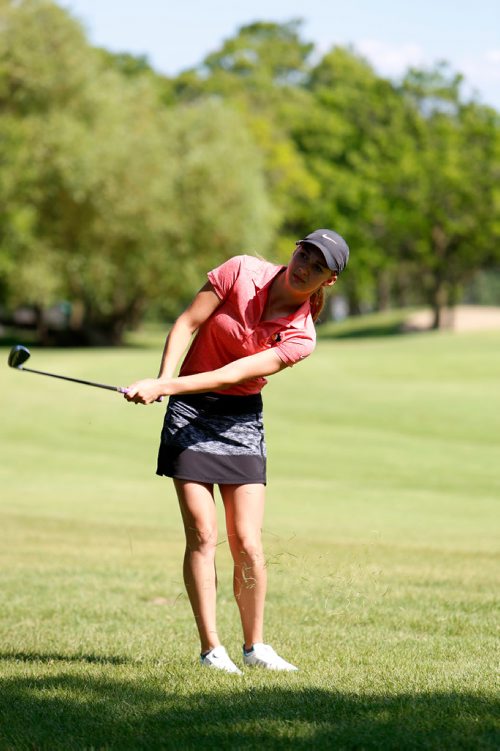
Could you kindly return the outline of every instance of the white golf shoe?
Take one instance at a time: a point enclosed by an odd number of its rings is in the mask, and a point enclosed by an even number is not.
[[[200,662],[202,666],[217,669],[229,673],[238,674],[242,675],[242,672],[233,662],[230,658],[224,646],[220,645],[215,647],[206,654],[200,656]]]
[[[271,670],[280,671],[297,671],[298,668],[280,657],[271,646],[261,643],[255,643],[250,651],[246,651],[243,647],[243,658],[245,665],[249,666],[260,667]]]

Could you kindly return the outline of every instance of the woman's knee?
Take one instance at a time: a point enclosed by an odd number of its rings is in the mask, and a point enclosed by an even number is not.
[[[186,547],[190,552],[199,552],[206,555],[215,555],[215,551],[217,546],[217,527],[210,525],[198,525],[194,526],[185,527]]]
[[[248,566],[258,565],[262,563],[264,557],[260,533],[258,534],[235,534],[232,540],[231,549],[235,562]]]

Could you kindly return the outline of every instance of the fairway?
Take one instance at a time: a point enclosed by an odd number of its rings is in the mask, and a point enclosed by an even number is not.
[[[498,501],[500,497],[500,333],[436,333],[363,339],[321,340],[312,358],[269,379],[264,395],[269,465],[268,497],[264,535],[269,571],[266,640],[301,669],[296,675],[246,671],[242,677],[202,671],[197,663],[197,638],[182,580],[183,533],[172,483],[153,474],[164,405],[133,406],[116,394],[8,369],[8,347],[1,350],[0,576],[0,749],[289,749],[497,749],[500,745],[498,701]],[[156,372],[163,342],[158,336],[115,350],[32,350],[31,367],[119,386]],[[241,633],[232,591],[230,558],[219,504],[219,632],[232,658],[241,666]]]

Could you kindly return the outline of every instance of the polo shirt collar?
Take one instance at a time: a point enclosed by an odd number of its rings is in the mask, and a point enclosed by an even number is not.
[[[300,329],[304,329],[308,315],[310,315],[310,303],[307,299],[296,311],[288,316],[279,317],[274,321],[277,325],[281,325],[285,324],[289,327]],[[285,264],[280,266],[269,264],[269,267],[262,271],[258,278],[253,279],[256,290],[260,292],[274,280],[276,276],[286,268]]]
[[[253,278],[253,282],[256,289],[260,291],[261,290],[273,281],[276,276],[283,271],[287,267],[284,265],[277,265],[269,263],[266,268],[263,269],[256,279],[256,277]]]

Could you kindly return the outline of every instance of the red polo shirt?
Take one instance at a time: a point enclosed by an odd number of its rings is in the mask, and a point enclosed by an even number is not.
[[[271,281],[285,268],[251,256],[241,255],[232,258],[207,274],[208,278],[221,302],[216,310],[199,329],[184,360],[179,375],[184,376],[214,370],[243,357],[254,354],[272,347],[286,365],[291,366],[308,356],[314,350],[316,339],[314,324],[311,317],[309,301],[305,302],[299,309],[289,316],[263,321],[262,316],[266,303]],[[245,395],[259,393],[268,381],[262,377],[249,380],[220,392],[226,394]]]

